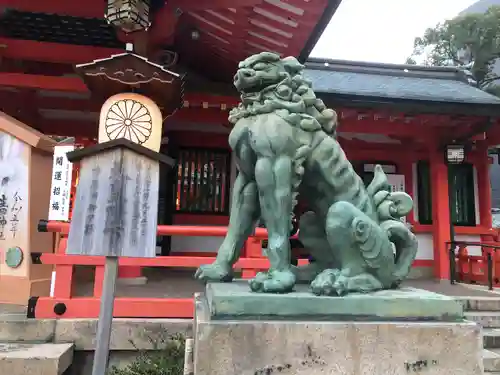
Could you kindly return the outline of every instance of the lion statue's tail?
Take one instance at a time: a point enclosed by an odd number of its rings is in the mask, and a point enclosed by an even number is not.
[[[411,269],[412,264],[416,257],[418,248],[418,242],[416,237],[405,223],[401,221],[401,218],[407,215],[413,208],[413,200],[409,195],[403,192],[391,192],[387,177],[380,165],[375,165],[374,178],[367,188],[368,193],[372,198],[377,211],[380,226],[385,232],[395,248],[395,260],[393,274],[393,287],[397,287],[408,275]]]

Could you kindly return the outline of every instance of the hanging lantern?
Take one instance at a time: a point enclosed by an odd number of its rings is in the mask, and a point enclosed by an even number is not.
[[[464,162],[465,158],[465,148],[463,145],[451,144],[453,145],[448,145],[446,148],[446,153],[445,155],[447,164],[461,164]]]
[[[147,30],[151,24],[150,19],[150,0],[107,0],[107,7],[105,17],[108,23],[123,30],[126,33],[137,31]]]

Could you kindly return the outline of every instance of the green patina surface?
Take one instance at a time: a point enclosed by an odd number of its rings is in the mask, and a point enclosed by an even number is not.
[[[424,290],[408,287],[395,290],[385,290],[364,294],[353,293],[343,297],[334,298],[325,296],[316,296],[311,294],[307,285],[297,285],[292,293],[276,295],[259,293],[253,293],[249,290],[247,281],[239,280],[232,283],[208,283],[206,289],[206,296],[212,319],[245,319],[299,318],[309,320],[356,320],[445,321],[463,321],[463,306],[453,298]]]
[[[16,268],[20,266],[23,261],[23,254],[22,250],[18,247],[12,247],[7,250],[6,255],[5,262],[8,267],[12,268]]]
[[[266,293],[290,293],[297,281],[310,283],[310,291],[319,296],[337,296],[359,292],[365,293],[397,287],[407,276],[417,252],[418,242],[413,233],[400,219],[408,214],[414,206],[410,196],[403,192],[392,192],[387,177],[379,165],[375,167],[373,181],[366,187],[353,168],[336,139],[337,115],[315,96],[311,82],[303,76],[304,67],[293,57],[281,58],[276,54],[264,52],[241,61],[233,83],[241,95],[241,104],[230,112],[229,120],[234,126],[229,137],[229,143],[237,160],[238,175],[234,184],[228,232],[213,264],[201,266],[196,273],[196,278],[207,281],[230,281],[233,276],[233,267],[240,256],[243,245],[259,220],[265,224],[269,238],[266,254],[271,266],[267,272],[260,272],[250,282],[251,291]],[[292,267],[290,260],[290,247],[289,238],[292,213],[299,195],[311,210],[300,216],[299,239],[316,261],[303,267]]]

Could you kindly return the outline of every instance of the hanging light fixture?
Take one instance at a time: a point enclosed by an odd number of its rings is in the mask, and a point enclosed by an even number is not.
[[[137,31],[147,30],[151,24],[150,17],[150,0],[107,0],[107,6],[105,16],[108,23],[122,30],[126,33],[129,33]]]
[[[191,39],[197,41],[195,40],[199,40],[200,36],[200,32],[197,29],[193,29],[191,32]]]
[[[464,162],[465,158],[465,149],[464,145],[452,144],[453,145],[448,145],[446,148],[446,160],[447,164],[461,164]]]

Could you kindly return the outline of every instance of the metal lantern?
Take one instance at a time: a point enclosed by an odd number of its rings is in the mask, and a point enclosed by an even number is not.
[[[464,162],[465,158],[465,147],[462,145],[448,145],[446,148],[446,162],[449,164],[460,164]]]
[[[105,17],[108,23],[123,30],[126,33],[137,31],[147,30],[151,24],[150,17],[150,0],[107,0],[107,7]]]

